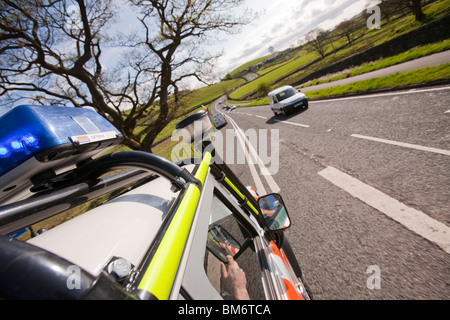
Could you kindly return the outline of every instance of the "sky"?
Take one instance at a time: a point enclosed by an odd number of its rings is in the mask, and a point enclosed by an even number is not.
[[[222,45],[224,54],[219,60],[215,72],[223,77],[237,67],[249,61],[269,54],[268,48],[272,46],[277,51],[281,51],[293,46],[299,46],[299,40],[310,31],[319,27],[325,30],[332,28],[344,20],[351,18],[365,9],[370,1],[366,0],[246,0],[244,6],[262,14],[259,19],[242,28],[239,34],[224,37],[224,41],[217,45]]]
[[[273,47],[275,51],[281,51],[293,46],[298,46],[301,39],[310,31],[317,28],[330,29],[345,20],[351,18],[365,9],[371,0],[246,0],[236,11],[237,15],[242,14],[246,8],[258,13],[259,18],[240,28],[240,32],[236,34],[228,34],[224,33],[214,34],[217,38],[213,44],[209,43],[207,48],[211,52],[224,52],[215,65],[214,76],[217,81],[225,77],[227,73],[243,64],[252,60],[269,54],[269,47]],[[133,29],[138,23],[136,19],[136,13],[131,11],[125,6],[121,6],[122,18],[117,25],[118,28],[127,29]],[[119,51],[112,49],[104,51],[103,55],[106,60],[112,62]],[[198,87],[200,83],[192,83],[188,86],[192,88]]]
[[[310,31],[319,28],[326,30],[332,28],[341,22],[352,17],[361,12],[368,6],[378,2],[378,0],[245,0],[243,4],[237,9],[236,14],[242,14],[246,8],[259,13],[259,18],[242,27],[239,33],[233,34],[220,33],[216,34],[218,40],[207,44],[207,49],[213,53],[222,51],[223,55],[216,62],[213,77],[216,83],[224,78],[228,73],[243,64],[269,54],[269,47],[273,47],[275,51],[281,51],[293,46],[298,46],[301,39]],[[110,30],[114,30],[111,34],[126,33],[143,27],[137,19],[137,12],[129,6],[128,0],[115,0],[113,5],[120,13]],[[124,48],[111,46],[102,48],[102,64],[105,69],[112,68],[123,58]],[[187,83],[185,88],[195,89],[205,85],[194,80]],[[73,16],[76,22],[76,11]]]

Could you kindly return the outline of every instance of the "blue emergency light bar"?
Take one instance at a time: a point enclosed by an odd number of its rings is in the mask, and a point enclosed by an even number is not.
[[[120,143],[122,139],[121,133],[107,120],[91,109],[67,107],[22,105],[17,107],[0,117],[0,177],[34,156],[39,162],[48,162],[96,150],[100,150]]]

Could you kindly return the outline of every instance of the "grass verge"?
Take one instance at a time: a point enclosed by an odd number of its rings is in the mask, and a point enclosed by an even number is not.
[[[308,99],[315,99],[328,98],[337,96],[348,95],[355,93],[362,93],[374,91],[382,89],[398,88],[410,85],[415,85],[429,83],[442,80],[440,81],[450,80],[450,63],[439,66],[424,68],[377,78],[355,82],[345,85],[337,86],[330,88],[307,92],[305,93]],[[268,105],[268,98],[263,98],[265,99],[258,100],[250,104],[239,106],[240,108],[245,107]]]
[[[359,30],[354,33],[354,40],[351,45],[347,45],[344,37],[339,37],[326,47],[327,56],[311,65],[307,65],[319,57],[318,53],[311,49],[310,46],[304,46],[289,60],[283,61],[268,68],[258,70],[260,77],[242,86],[238,89],[232,92],[229,97],[233,100],[244,100],[253,97],[258,87],[262,83],[266,83],[279,86],[294,83],[319,70],[342,59],[353,55],[385,42],[422,26],[422,23],[416,22],[413,15],[411,13],[397,18],[393,18],[388,22],[383,22],[381,29],[367,30],[364,23]],[[450,0],[443,0],[430,3],[422,8],[428,18],[427,22],[437,19],[449,13],[450,7]],[[389,61],[389,63],[400,63],[402,59],[414,59],[414,57],[406,57],[404,56],[393,59],[399,61]],[[333,31],[331,35],[336,35],[337,31]],[[284,78],[288,73],[291,76]],[[335,48],[341,48],[335,52]],[[386,67],[380,65],[379,68]],[[361,72],[370,72],[368,70]]]
[[[381,89],[397,88],[405,86],[432,82],[442,80],[450,80],[450,62],[441,66],[424,68],[401,73],[398,73],[383,77],[360,81],[348,84],[325,89],[318,90],[305,93],[309,99],[315,99],[328,97],[345,95],[355,93],[360,93],[369,92]]]
[[[355,68],[350,72],[346,73],[324,80],[318,79],[310,82],[301,88],[316,85],[323,83],[327,83],[351,77],[381,69],[402,63],[443,51],[450,50],[450,39],[448,39],[443,41],[414,48],[400,54],[390,57],[378,60],[373,62],[367,63]]]

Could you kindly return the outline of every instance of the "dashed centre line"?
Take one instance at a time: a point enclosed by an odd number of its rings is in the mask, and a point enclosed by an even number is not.
[[[373,137],[357,134],[352,134],[351,136],[356,138],[363,139],[371,141],[394,145],[406,148],[412,149],[429,152],[450,156],[450,150],[441,149],[429,147],[413,144],[384,139]],[[310,125],[307,125],[288,121],[275,119],[273,121],[287,124],[306,128],[310,128]],[[245,114],[249,116],[253,116],[264,119],[267,119],[267,117],[259,116],[261,115]],[[446,113],[450,113],[449,109]],[[330,128],[327,132],[331,132]]]
[[[283,120],[281,120],[275,119],[274,121],[288,124],[302,127],[307,128],[311,127],[308,125],[296,123]],[[269,119],[266,117],[262,116],[253,114],[245,113],[239,113],[249,116],[254,116],[258,118],[265,119]]]
[[[394,220],[403,225],[410,230],[441,247],[445,252],[450,254],[450,227],[430,217],[422,212],[407,206],[395,199],[374,188],[343,172],[333,167],[328,167],[317,173],[321,176],[345,191]]]
[[[292,125],[308,128],[310,127],[309,125],[301,124],[287,121],[281,120],[273,120],[276,122],[280,122]]]
[[[403,147],[413,149],[430,152],[441,154],[445,155],[450,156],[450,151],[448,150],[434,148],[421,146],[419,145],[406,143],[390,140],[383,139],[356,134],[352,134],[351,136],[354,137],[367,140],[389,144]]]

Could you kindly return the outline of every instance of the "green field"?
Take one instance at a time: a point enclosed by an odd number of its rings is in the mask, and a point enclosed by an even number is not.
[[[336,37],[334,41],[327,46],[326,50],[327,56],[312,64],[302,70],[299,69],[306,66],[315,60],[319,58],[319,54],[307,46],[301,48],[297,48],[294,55],[288,60],[269,67],[258,70],[259,78],[241,87],[230,94],[230,99],[235,100],[244,100],[253,98],[258,87],[262,83],[279,86],[293,83],[305,77],[314,72],[319,70],[344,58],[355,54],[394,38],[419,27],[423,24],[415,21],[412,13],[402,17],[391,19],[389,23],[383,22],[380,30],[369,30],[364,26],[354,34],[356,40],[350,45],[346,45],[346,39]],[[427,14],[428,21],[442,17],[450,13],[450,0],[443,0],[434,2],[427,6],[423,7],[423,11]],[[402,59],[415,59],[412,55],[409,56],[405,55]],[[290,74],[290,76],[280,81],[278,80]],[[337,47],[342,49],[334,51]],[[360,72],[369,72],[363,70]],[[251,64],[246,64],[247,67]]]
[[[182,108],[177,113],[178,117],[171,122],[163,131],[162,130],[155,141],[160,141],[165,139],[169,137],[175,129],[175,125],[185,117],[187,116],[186,112],[191,113],[195,112],[201,109],[203,105],[208,106],[210,102],[216,99],[225,94],[232,89],[246,82],[244,79],[238,78],[240,79],[234,79],[227,81],[225,81],[198,89],[188,96],[188,103]]]
[[[170,141],[170,137],[175,128],[175,124],[187,115],[186,111],[196,112],[193,107],[200,106],[219,97],[227,92],[240,85],[240,87],[229,94],[229,100],[231,104],[247,103],[241,107],[267,104],[267,98],[263,96],[256,99],[255,92],[260,84],[268,84],[274,87],[294,83],[310,74],[351,55],[358,53],[420,27],[423,23],[415,22],[412,13],[405,16],[391,17],[390,22],[382,21],[381,30],[368,30],[362,22],[363,27],[359,30],[355,31],[353,44],[348,46],[346,38],[336,36],[334,41],[327,46],[326,51],[328,55],[322,60],[317,52],[311,49],[308,45],[296,48],[281,56],[271,63],[265,64],[257,72],[260,77],[253,81],[246,84],[246,80],[239,78],[225,81],[197,90],[189,97],[190,101],[187,106],[178,112],[178,117],[161,132],[156,140],[163,142],[154,147],[154,152],[164,156],[168,157],[172,148],[177,142]],[[447,80],[446,74],[450,74],[447,65],[436,68],[428,68],[410,73],[394,75],[351,84],[333,89],[326,89],[307,93],[308,97],[312,99],[337,95],[344,95],[353,92],[360,92],[400,86],[421,83],[425,81]],[[306,85],[312,85],[341,79],[376,70],[438,52],[450,49],[450,39],[414,48],[400,54],[361,65],[338,75],[332,75],[327,78],[317,79]],[[427,22],[440,18],[450,13],[450,0],[440,0],[423,7],[423,10],[427,16]],[[226,78],[237,76],[245,70],[263,61],[270,55],[247,62],[229,73]]]
[[[450,39],[439,42],[414,48],[400,54],[394,56],[363,64],[363,65],[353,68],[352,71],[343,73],[337,76],[328,77],[325,79],[317,79],[306,84],[300,87],[302,88],[306,87],[339,80],[374,71],[385,68],[405,62],[447,50],[450,50]]]

